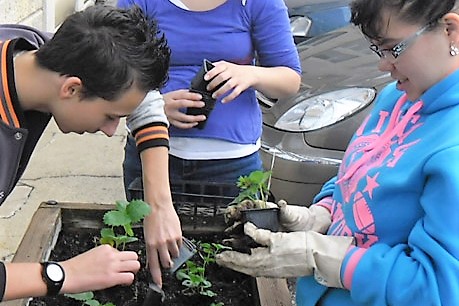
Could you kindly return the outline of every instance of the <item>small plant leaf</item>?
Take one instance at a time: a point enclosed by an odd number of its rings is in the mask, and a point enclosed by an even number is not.
[[[145,217],[150,214],[151,210],[151,208],[149,204],[141,200],[132,200],[126,208],[127,215],[129,216],[133,224],[140,221]]]
[[[189,279],[188,275],[185,271],[181,269],[182,270],[178,270],[176,274],[176,278],[179,280]]]
[[[129,202],[124,200],[117,200],[115,206],[116,206],[116,210],[124,212],[125,210],[126,212],[126,208],[129,204]]]
[[[131,223],[131,220],[129,216],[123,211],[113,210],[115,211],[109,211],[104,214],[103,220],[105,224],[112,226],[122,226]]]
[[[127,224],[123,225],[124,230],[127,235],[132,237],[133,235],[134,237],[134,232],[131,226],[131,224]]]
[[[91,291],[87,291],[89,292],[85,292],[73,294],[64,294],[65,296],[73,299],[79,301],[86,301],[90,300],[94,298],[94,293]]]
[[[217,294],[211,290],[204,290],[206,291],[202,291],[200,294],[205,296],[212,297],[217,296]]]
[[[236,184],[240,191],[238,195],[230,204],[235,203],[239,203],[246,199],[253,200],[253,201],[258,200],[266,201],[269,192],[268,187],[268,183],[272,174],[272,171],[264,171],[258,170],[252,172],[247,176],[243,176],[239,177]]]
[[[113,239],[116,241],[118,245],[121,244],[126,244],[137,241],[139,239],[135,237],[132,237],[124,235],[120,235]]]
[[[111,228],[102,228],[100,232],[101,236],[101,237],[114,238],[116,236],[113,229]]]
[[[99,301],[93,299],[91,300],[85,301],[84,304],[90,306],[99,306],[101,305]]]

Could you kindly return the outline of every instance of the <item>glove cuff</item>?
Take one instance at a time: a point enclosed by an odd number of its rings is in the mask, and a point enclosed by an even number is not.
[[[339,288],[344,288],[341,279],[340,272],[343,261],[350,246],[354,244],[354,238],[345,236],[333,236],[323,235],[316,232],[310,231],[306,233],[306,240],[307,250],[306,254],[308,263],[313,267],[314,272],[314,276],[317,282],[323,286]]]

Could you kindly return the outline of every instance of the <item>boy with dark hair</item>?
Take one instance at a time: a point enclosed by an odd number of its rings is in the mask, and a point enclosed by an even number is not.
[[[113,136],[121,118],[129,115],[127,122],[139,144],[148,144],[148,153],[158,158],[156,177],[158,181],[157,198],[163,200],[163,205],[173,210],[168,180],[167,160],[168,152],[168,123],[163,110],[163,101],[157,90],[166,80],[170,54],[165,38],[158,31],[155,22],[146,18],[139,8],[123,10],[101,5],[96,5],[68,17],[56,33],[52,36],[29,27],[18,25],[0,25],[0,153],[0,205],[5,200],[21,176],[39,139],[52,117],[61,131],[78,133],[103,131],[107,136]],[[74,293],[133,283],[135,273],[140,269],[137,253],[133,252],[121,252],[107,245],[103,245],[60,263],[0,263],[0,301],[47,294]],[[171,256],[177,256],[181,234],[179,230],[167,248]],[[154,119],[144,123],[147,116]]]

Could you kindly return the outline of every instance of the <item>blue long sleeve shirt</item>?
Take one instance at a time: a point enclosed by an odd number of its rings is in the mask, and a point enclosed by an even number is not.
[[[260,1],[256,0],[229,0],[214,9],[207,11],[191,11],[180,8],[168,0],[118,0],[118,7],[128,7],[135,4],[142,8],[147,15],[156,19],[160,30],[165,34],[171,51],[171,57],[168,82],[161,92],[165,93],[180,89],[188,89],[192,79],[201,66],[204,58],[214,62],[222,60],[238,64],[254,65],[256,57],[259,65],[268,67],[277,66],[289,67],[300,73],[301,68],[297,51],[293,41],[287,10],[283,0]],[[219,139],[241,144],[254,144],[261,136],[262,119],[254,88],[248,88],[230,103],[223,104],[218,101],[203,130],[195,129],[180,129],[170,126],[170,136],[189,137],[199,137]]]
[[[346,289],[327,288],[320,285],[311,276],[298,279],[297,296],[298,306],[313,305],[331,305],[335,306],[354,305],[433,305],[452,306],[459,305],[459,94],[459,71],[456,71],[426,91],[418,101],[412,102],[392,84],[380,93],[374,109],[355,134],[345,154],[337,176],[325,184],[320,194],[315,198],[316,202],[325,197],[332,197],[333,201],[329,208],[332,213],[332,223],[327,234],[355,237],[356,246],[350,249],[341,268],[341,277]]]

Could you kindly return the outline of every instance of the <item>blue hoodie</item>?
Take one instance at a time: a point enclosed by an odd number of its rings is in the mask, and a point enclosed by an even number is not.
[[[327,288],[320,285],[311,277],[299,278],[297,285],[297,301],[299,306],[312,305],[376,305],[459,305],[459,99],[459,70],[428,89],[417,102],[408,101],[403,93],[397,90],[394,83],[386,87],[380,94],[373,110],[356,132],[347,149],[337,176],[325,184],[315,202],[325,197],[333,197],[329,208],[332,214],[332,223],[327,234],[355,237],[356,245],[348,251],[341,270],[341,278],[346,289]]]

